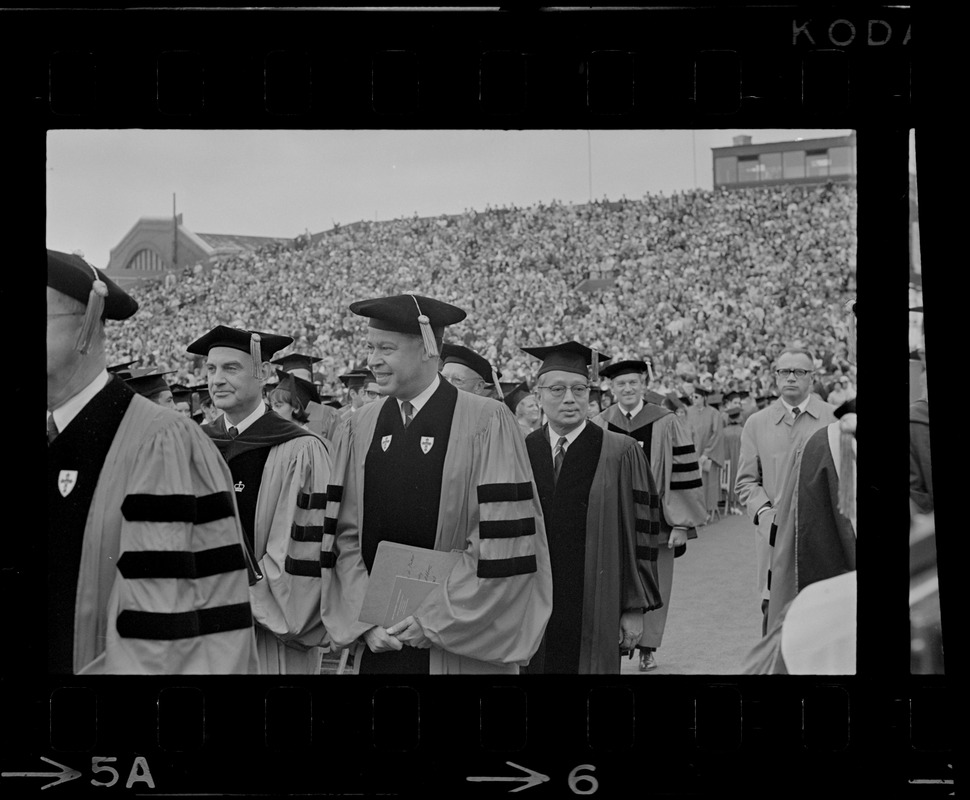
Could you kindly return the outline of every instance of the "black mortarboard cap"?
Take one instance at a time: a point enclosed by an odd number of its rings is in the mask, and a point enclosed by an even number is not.
[[[605,378],[612,379],[620,375],[629,373],[642,374],[647,372],[648,368],[646,362],[639,360],[624,360],[609,365],[605,367],[600,371],[600,375]]]
[[[723,400],[725,403],[730,402],[734,399],[741,397],[740,393],[734,390],[726,392],[723,396]]]
[[[152,369],[133,376],[125,380],[127,384],[134,392],[146,397],[150,397],[162,391],[169,390],[170,386],[163,376],[172,374],[176,371],[158,372]]]
[[[168,387],[171,391],[175,402],[188,402],[191,410],[192,404],[192,395],[197,391],[193,388],[180,384],[173,384]]]
[[[856,413],[856,398],[853,398],[841,404],[833,413],[837,419],[841,419],[846,414],[850,413],[855,414]]]
[[[683,401],[687,398],[680,398],[675,392],[671,392],[666,394],[666,399],[669,403],[675,410],[678,408],[686,408],[685,404]]]
[[[101,298],[102,308],[98,319],[124,320],[133,315],[138,309],[138,303],[106,276],[77,254],[70,254],[48,249],[48,286],[88,306],[93,291]],[[99,281],[103,286],[96,286]]]
[[[254,377],[262,377],[259,365],[277,352],[293,342],[292,337],[275,334],[234,328],[220,324],[190,344],[186,349],[189,353],[206,356],[213,347],[228,347],[248,353],[252,356],[254,363]]]
[[[521,401],[531,394],[527,382],[516,383],[508,382],[502,382],[501,386],[503,394],[503,401],[514,414],[518,405]]]
[[[110,374],[117,374],[120,378],[125,378],[129,377],[133,374],[133,370],[129,369],[141,362],[140,358],[134,360],[113,365],[106,368]]]
[[[707,400],[708,405],[715,407],[719,406],[723,400],[723,396],[719,393],[711,393]]]
[[[277,374],[280,379],[278,384],[274,388],[286,390],[297,397],[301,402],[305,409],[310,402],[321,403],[321,398],[316,388],[312,383],[290,373],[278,369]]]
[[[321,357],[315,357],[303,354],[295,353],[291,353],[270,362],[287,372],[296,369],[305,369],[308,373],[312,375],[312,365],[323,360]]]
[[[86,305],[82,323],[79,328],[74,347],[77,352],[84,354],[88,352],[93,334],[99,321],[107,319],[122,320],[131,317],[138,309],[138,303],[109,278],[89,263],[80,254],[69,254],[47,249],[49,287]]]
[[[441,338],[444,327],[458,323],[465,319],[467,313],[458,307],[435,299],[413,294],[403,294],[353,302],[349,307],[354,314],[369,318],[369,326],[381,330],[421,335],[429,357],[437,357],[438,353],[435,337]]]
[[[520,348],[525,352],[537,358],[542,359],[542,364],[538,370],[537,377],[549,371],[556,370],[571,372],[582,375],[588,379],[589,375],[588,366],[594,362],[594,353],[596,361],[600,363],[610,360],[610,356],[593,350],[575,341],[571,341],[555,345],[542,347]],[[598,370],[594,368],[594,380]]]
[[[501,378],[501,374],[493,369],[491,364],[483,357],[465,346],[445,342],[442,347],[441,357],[443,364],[454,363],[461,364],[468,367],[478,374],[486,383],[496,383],[497,379]]]
[[[694,392],[701,395],[705,397],[712,395],[712,391],[703,387],[699,385],[694,385]]]
[[[345,387],[349,389],[357,389],[365,385],[366,383],[375,381],[375,377],[369,369],[354,369],[337,377]]]

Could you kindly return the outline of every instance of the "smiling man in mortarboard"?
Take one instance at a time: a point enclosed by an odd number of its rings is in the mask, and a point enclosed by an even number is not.
[[[188,346],[187,352],[204,357],[209,391],[215,406],[224,413],[204,429],[215,442],[232,472],[236,501],[246,536],[257,560],[261,577],[250,589],[261,670],[267,674],[315,674],[319,668],[319,646],[326,645],[326,632],[319,617],[320,580],[319,548],[332,462],[327,441],[275,413],[263,402],[263,385],[274,371],[266,359],[293,341],[290,337],[218,325]]]
[[[644,613],[662,606],[656,566],[659,523],[657,492],[644,453],[634,440],[586,422],[591,363],[610,360],[575,341],[556,346],[521,348],[542,361],[534,389],[548,423],[525,438],[545,518],[553,572],[553,611],[541,649],[528,672],[540,674],[620,674],[620,650],[631,653],[641,638]]]
[[[435,299],[407,294],[352,303],[349,310],[370,320],[366,336],[369,366],[384,397],[359,409],[337,431],[333,485],[328,498],[327,521],[321,561],[327,573],[322,615],[336,645],[352,645],[360,673],[402,674],[515,673],[534,656],[549,617],[552,597],[551,576],[543,519],[524,442],[511,412],[496,400],[460,391],[437,374],[443,329],[466,318],[463,310]],[[378,546],[381,540],[463,555],[437,589],[409,617],[387,628],[358,621]]]

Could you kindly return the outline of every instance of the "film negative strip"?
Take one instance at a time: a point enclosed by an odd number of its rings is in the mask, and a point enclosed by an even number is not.
[[[706,795],[742,788],[804,793],[912,792],[913,796],[947,796],[956,791],[955,686],[950,675],[911,675],[906,586],[906,485],[901,458],[903,426],[889,402],[869,410],[887,434],[859,434],[869,454],[859,460],[858,502],[867,527],[887,532],[859,543],[857,674],[843,676],[655,675],[577,676],[163,676],[49,676],[35,668],[47,645],[42,615],[26,603],[30,543],[13,542],[5,556],[2,590],[10,624],[2,669],[5,726],[0,784],[7,791],[177,796],[210,794],[320,796],[411,794],[493,797],[517,790],[539,797],[643,792],[661,796]],[[929,62],[916,57],[932,48],[908,8],[532,9],[224,11],[198,10],[12,12],[4,16],[14,43],[3,59],[17,122],[11,136],[17,190],[23,198],[25,263],[32,262],[43,236],[45,137],[52,131],[92,129],[582,129],[850,128],[857,139],[859,346],[871,394],[896,365],[889,351],[903,349],[878,305],[908,260],[908,144]]]

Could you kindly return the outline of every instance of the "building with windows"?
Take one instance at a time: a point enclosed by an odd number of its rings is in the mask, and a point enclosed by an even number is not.
[[[736,136],[731,147],[712,148],[714,187],[731,189],[789,184],[807,184],[854,180],[856,176],[856,136],[852,134],[847,136],[755,144],[750,136]]]
[[[258,236],[196,233],[183,225],[182,213],[175,217],[141,217],[110,253],[106,274],[122,286],[136,281],[161,278],[168,272],[199,264],[206,266],[217,256],[254,252],[261,249],[277,247],[289,249],[294,246],[294,239]]]

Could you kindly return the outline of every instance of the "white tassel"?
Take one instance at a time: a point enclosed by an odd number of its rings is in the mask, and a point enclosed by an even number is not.
[[[107,285],[101,278],[95,267],[88,264],[94,274],[94,278],[89,295],[83,320],[75,344],[75,350],[83,355],[88,353],[93,335],[101,319],[104,309],[105,300],[108,295]]]
[[[427,354],[429,358],[438,358],[439,354],[430,321],[428,317],[422,313],[416,298],[411,294],[418,311],[418,321],[424,346]]]
[[[504,399],[504,394],[503,394],[499,380],[499,377],[493,365],[491,368],[492,376],[496,394],[498,399],[500,400]]]
[[[251,334],[250,350],[254,365],[253,377],[258,379],[262,377],[262,370],[261,338],[259,334],[255,333]]]

